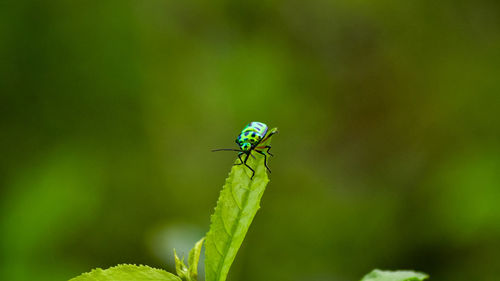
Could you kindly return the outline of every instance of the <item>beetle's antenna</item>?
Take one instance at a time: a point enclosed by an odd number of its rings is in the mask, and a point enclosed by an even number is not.
[[[223,148],[225,149],[216,149],[212,150],[212,152],[221,151],[233,151],[242,152],[241,150],[233,149],[229,149]]]

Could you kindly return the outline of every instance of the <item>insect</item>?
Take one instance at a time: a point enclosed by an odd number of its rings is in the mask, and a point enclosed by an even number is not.
[[[273,130],[268,133],[268,127],[266,124],[259,122],[250,122],[241,132],[238,136],[235,141],[241,149],[216,149],[211,151],[235,151],[239,152],[238,156],[240,163],[234,165],[241,165],[243,164],[252,171],[251,180],[255,174],[255,171],[247,163],[248,158],[251,156],[255,158],[251,153],[254,151],[264,156],[264,163],[267,170],[272,173],[267,164],[267,155],[274,156],[270,153],[271,145],[263,145],[273,134],[277,133],[277,130]],[[244,159],[242,159],[242,155],[246,155]],[[266,148],[266,153],[262,151]]]

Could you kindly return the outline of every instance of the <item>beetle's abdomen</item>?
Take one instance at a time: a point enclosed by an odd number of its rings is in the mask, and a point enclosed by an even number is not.
[[[267,132],[268,128],[266,124],[259,122],[251,122],[244,128],[238,137],[236,141],[240,146],[244,143],[247,142],[251,143],[252,145],[256,143],[257,143],[264,138]]]

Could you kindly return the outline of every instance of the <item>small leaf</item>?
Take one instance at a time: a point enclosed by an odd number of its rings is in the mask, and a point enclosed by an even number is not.
[[[154,280],[159,281],[181,281],[181,279],[173,274],[170,273],[163,270],[152,268],[147,266],[139,265],[140,266],[134,265],[123,264],[103,270],[104,269],[94,269],[87,273],[83,273],[83,274],[72,279],[69,281],[150,281]]]
[[[428,278],[428,274],[412,271],[384,271],[376,269],[364,276],[361,281],[420,281],[424,280]]]
[[[188,269],[186,265],[184,263],[183,258],[181,261],[178,256],[175,249],[174,250],[174,255],[176,272],[179,277],[183,280],[188,280],[189,276],[188,275]]]
[[[252,153],[256,158],[248,157],[248,165],[255,170],[255,175],[251,181],[252,172],[244,165],[234,165],[230,173],[220,194],[215,211],[211,218],[211,223],[209,232],[207,233],[205,245],[205,261],[206,281],[225,281],[231,265],[241,245],[251,223],[257,211],[260,207],[260,200],[269,181],[266,169],[264,165],[264,156],[257,153]],[[237,159],[235,164],[241,163]],[[271,131],[278,131],[274,129]]]
[[[198,241],[190,252],[189,254],[188,263],[189,267],[188,271],[189,275],[191,281],[197,281],[198,271],[198,265],[201,252],[201,249],[205,238],[203,238]]]

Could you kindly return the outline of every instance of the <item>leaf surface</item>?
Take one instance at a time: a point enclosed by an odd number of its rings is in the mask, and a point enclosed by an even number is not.
[[[176,250],[174,248],[174,257],[175,263],[176,273],[181,279],[181,280],[185,281],[189,279],[188,267],[186,266],[184,262],[184,258],[180,259],[177,254]]]
[[[402,271],[404,270],[396,271],[386,271],[375,269],[363,277],[362,281],[420,281],[424,280],[428,278],[428,274],[412,271]]]
[[[174,255],[176,271],[177,275],[184,281],[197,281],[198,273],[198,265],[202,246],[205,238],[201,238],[194,246],[189,253],[188,266],[184,263],[184,256],[181,260],[174,249]]]
[[[69,281],[181,281],[181,279],[173,274],[163,270],[152,268],[147,266],[139,265],[140,266],[134,265],[123,264],[113,267],[104,270],[99,268],[83,274],[72,279]]]
[[[209,232],[207,233],[205,245],[205,269],[206,281],[225,281],[231,265],[241,245],[251,223],[257,211],[260,207],[260,201],[269,180],[266,169],[264,165],[264,156],[257,153],[252,153],[256,158],[249,157],[247,164],[255,170],[255,175],[251,181],[252,172],[244,165],[234,165],[231,170],[219,197],[215,211],[211,218],[211,223]],[[241,163],[237,159],[235,164]],[[242,155],[243,160],[246,155]]]
[[[189,268],[189,275],[191,280],[196,281],[198,276],[198,265],[202,247],[205,238],[202,238],[202,239],[198,241],[192,249],[189,254],[188,262]]]

